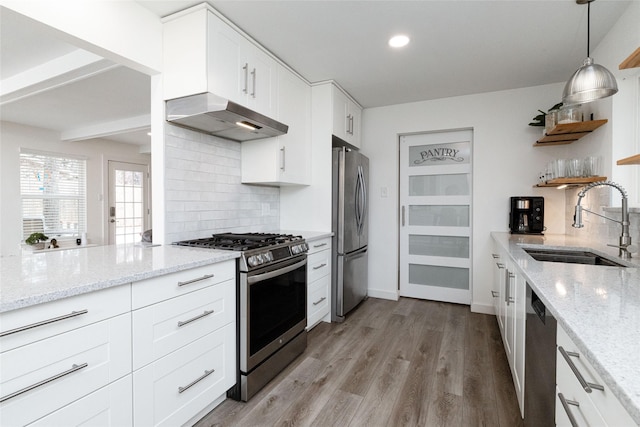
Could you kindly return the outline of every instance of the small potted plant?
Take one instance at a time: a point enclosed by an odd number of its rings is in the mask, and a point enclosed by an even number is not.
[[[35,232],[30,235],[26,240],[25,238],[25,243],[29,245],[35,250],[40,249],[44,249],[45,244],[44,243],[45,241],[49,239],[49,237],[40,232]]]

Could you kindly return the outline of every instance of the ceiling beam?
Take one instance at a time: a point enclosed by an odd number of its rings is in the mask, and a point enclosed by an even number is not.
[[[96,138],[100,138],[123,133],[142,130],[150,128],[151,118],[149,114],[112,121],[100,123],[95,125],[63,131],[61,134],[61,140],[70,142],[79,141]]]
[[[0,81],[0,106],[49,90],[110,70],[119,66],[110,61],[92,53],[79,49]]]

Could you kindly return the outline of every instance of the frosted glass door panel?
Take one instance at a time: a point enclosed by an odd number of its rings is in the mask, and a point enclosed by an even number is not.
[[[413,264],[409,264],[409,282],[417,285],[436,286],[454,289],[469,290],[469,270],[465,268],[448,267],[428,265]]]
[[[445,236],[415,235],[409,235],[409,255],[433,256],[463,258],[469,258],[469,237]]]
[[[470,174],[442,174],[438,175],[417,175],[409,176],[409,196],[437,196],[470,195],[471,184],[470,183],[471,178]]]
[[[469,227],[469,206],[465,205],[409,205],[408,222],[410,226],[426,226]]]

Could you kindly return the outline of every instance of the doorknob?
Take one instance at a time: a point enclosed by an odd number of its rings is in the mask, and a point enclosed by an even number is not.
[[[112,218],[110,221],[111,223],[115,223],[116,221],[116,220]]]

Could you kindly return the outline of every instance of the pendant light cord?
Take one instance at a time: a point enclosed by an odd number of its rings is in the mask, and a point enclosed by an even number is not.
[[[590,7],[591,1],[590,1],[587,3],[588,7],[588,17],[587,36],[587,56],[589,59],[590,55]]]

